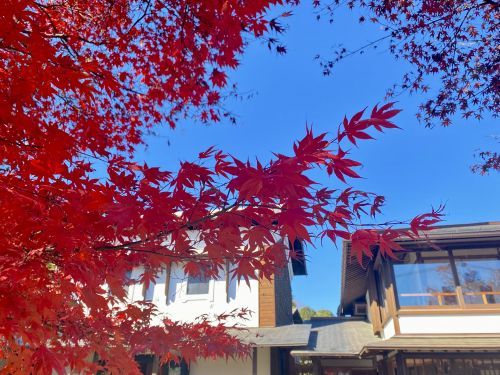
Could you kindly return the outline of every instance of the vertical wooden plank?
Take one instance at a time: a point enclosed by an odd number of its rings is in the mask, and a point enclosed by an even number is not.
[[[396,335],[401,333],[400,329],[399,320],[397,313],[397,307],[395,285],[395,279],[392,267],[392,265],[388,264],[384,268],[386,275],[388,281],[387,296],[387,304],[390,316],[392,317],[394,325]]]
[[[370,269],[368,273],[368,278],[369,300],[369,305],[370,317],[372,321],[372,326],[374,334],[379,334],[382,328],[382,324],[381,320],[380,313],[379,301],[380,297],[377,292],[377,287],[373,269]]]
[[[462,308],[465,308],[465,299],[463,293],[463,291],[461,286],[457,286],[456,289],[456,291],[458,299],[459,306]]]
[[[166,267],[165,287],[165,299],[167,305],[169,302],[170,281],[171,279],[171,266],[169,263]]]
[[[276,309],[274,277],[269,280],[267,279],[259,279],[259,327],[276,327]]]

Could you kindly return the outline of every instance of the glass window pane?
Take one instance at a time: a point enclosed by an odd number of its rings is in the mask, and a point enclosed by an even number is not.
[[[444,305],[456,305],[458,302],[452,270],[449,260],[433,259],[435,260],[426,259],[424,263],[417,263],[417,261],[424,261],[421,259],[417,260],[417,256],[412,255],[405,260],[410,263],[394,264],[394,271],[399,302],[400,306]]]
[[[500,303],[500,259],[477,259],[473,260],[457,259],[455,261],[466,305],[467,304],[491,304]]]
[[[198,275],[196,276],[188,276],[187,289],[187,294],[190,295],[204,294],[208,294],[209,290],[209,278],[208,278],[203,275]]]

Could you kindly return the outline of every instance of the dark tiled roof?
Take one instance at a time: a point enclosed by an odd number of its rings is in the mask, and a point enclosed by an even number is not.
[[[308,343],[310,334],[311,326],[310,324],[291,324],[277,327],[261,328],[250,328],[243,330],[234,330],[234,336],[246,343],[259,347],[293,347],[304,346]]]
[[[309,341],[306,347],[292,350],[291,354],[294,356],[318,356],[357,357],[365,345],[372,342],[380,340],[373,332],[371,323],[355,318],[314,318],[310,321],[312,326]]]

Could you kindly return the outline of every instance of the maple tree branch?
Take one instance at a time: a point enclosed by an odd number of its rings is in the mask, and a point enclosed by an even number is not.
[[[149,8],[151,4],[151,0],[147,0],[146,5],[146,7],[143,13],[132,25],[126,33],[127,34],[134,29],[136,25],[140,23],[146,16],[148,12]]]
[[[130,246],[142,245],[152,241],[158,240],[167,236],[179,230],[187,229],[192,228],[216,217],[226,213],[235,215],[250,219],[252,219],[231,210],[237,209],[242,206],[253,207],[260,207],[271,208],[275,209],[279,207],[260,205],[244,204],[235,202],[229,206],[223,208],[201,218],[194,221],[189,221],[179,226],[178,228],[158,233],[155,237],[148,239],[125,242],[118,245],[108,245],[100,246],[94,249],[98,251],[115,250],[130,250],[135,251]]]
[[[395,37],[403,31],[403,27],[398,28],[394,30],[391,26],[383,25],[386,27],[393,30],[392,32],[375,40],[364,45],[346,54],[341,56],[342,59],[349,57],[361,51],[365,50],[371,46],[376,44],[381,41],[391,37]],[[430,21],[425,25],[430,26],[451,16],[449,13],[446,14]],[[476,8],[480,7],[486,4],[486,0],[484,3],[473,5],[475,6],[468,7],[460,11],[465,13],[465,11],[469,12]],[[398,38],[399,39],[404,40],[408,38],[408,36],[402,39]],[[380,24],[383,24],[378,21]]]
[[[500,2],[497,2],[493,0],[484,0],[483,3],[483,4],[487,5],[491,5],[492,6],[496,9],[496,8],[500,7]]]
[[[153,250],[141,249],[137,249],[131,248],[125,250],[138,253],[144,253],[163,257],[184,260],[188,260],[201,262],[209,260],[224,260],[247,259],[254,259],[255,257],[251,256],[239,255],[235,254],[234,256],[208,256],[205,254],[194,255],[176,254],[168,254],[164,252],[160,252]],[[97,250],[100,251],[120,251],[125,249],[118,248],[120,249],[115,249]]]
[[[155,237],[149,239],[132,241],[127,242],[117,245],[111,245],[99,246],[94,250],[117,250],[121,249],[126,250],[130,250],[128,247],[142,244],[163,238],[176,231],[189,228],[201,224],[206,221],[214,218],[228,211],[236,206],[234,204],[230,206],[208,215],[192,222],[187,222],[179,226],[178,228],[163,232],[158,233]]]

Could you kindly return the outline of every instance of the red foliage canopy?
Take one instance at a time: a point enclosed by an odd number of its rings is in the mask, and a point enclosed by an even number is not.
[[[205,317],[194,323],[180,323],[164,320],[164,326],[150,327],[156,308],[149,303],[129,303],[125,298],[126,272],[139,265],[146,269],[140,282],[148,282],[165,265],[182,261],[188,273],[216,274],[227,261],[234,265],[237,278],[267,277],[283,264],[284,237],[310,240],[309,230],[315,225],[319,236],[351,238],[358,255],[369,254],[372,246],[380,243],[382,251],[390,255],[397,235],[414,235],[439,220],[440,211],[414,218],[410,231],[355,229],[365,210],[377,214],[384,198],[339,184],[333,188],[319,186],[306,175],[313,168],[319,168],[343,181],[357,177],[358,162],[348,158],[347,144],[370,138],[370,132],[396,127],[390,120],[399,112],[389,104],[345,120],[334,140],[309,130],[288,155],[277,155],[265,164],[245,162],[214,148],[201,152],[197,161],[183,162],[175,172],[132,162],[134,153],[148,127],[166,123],[173,127],[179,116],[194,115],[203,121],[218,121],[224,114],[218,107],[222,91],[226,86],[226,69],[238,66],[237,55],[243,51],[245,34],[261,37],[270,26],[264,15],[269,6],[282,1],[180,1],[82,0],[48,1],[8,0],[2,3],[0,14],[0,356],[8,373],[41,373],[62,372],[65,367],[93,372],[101,365],[115,374],[122,368],[134,369],[133,356],[148,349],[168,361],[175,354],[185,358],[245,355],[247,349],[226,333],[223,326],[226,315],[214,322]],[[106,176],[97,178],[96,164],[106,163]],[[201,240],[205,245],[202,256],[193,249]],[[101,360],[100,365],[88,362],[95,352]],[[198,236],[194,241],[188,232],[196,227]]]
[[[462,0],[350,0],[345,3],[350,8],[367,9],[366,16],[360,17],[360,22],[368,21],[380,25],[388,34],[354,51],[349,51],[344,48],[338,52],[335,60],[322,62],[327,75],[334,63],[354,53],[364,52],[367,48],[376,47],[386,39],[389,43],[389,50],[397,58],[403,59],[410,63],[413,69],[403,76],[402,82],[389,92],[389,96],[398,94],[397,89],[426,93],[430,90],[431,96],[421,105],[419,115],[428,127],[437,121],[446,126],[450,124],[454,114],[459,113],[465,118],[474,117],[481,120],[485,111],[491,112],[493,116],[497,116],[500,109],[499,101],[498,23],[500,2],[493,0],[474,1]],[[325,2],[313,0],[314,4],[329,15],[333,16],[341,1]],[[432,85],[430,77],[438,78]]]
[[[312,0],[319,10],[319,17],[325,14],[332,17],[339,6],[344,4],[353,9],[361,9],[365,14],[359,18],[360,22],[373,22],[387,33],[381,37],[355,50],[340,48],[333,59],[320,60],[324,74],[330,74],[334,65],[341,60],[356,53],[362,53],[371,48],[376,48],[388,41],[388,49],[396,58],[404,60],[409,63],[410,69],[402,78],[401,82],[388,90],[388,97],[393,97],[405,92],[421,94],[426,99],[421,104],[417,116],[427,127],[437,124],[450,125],[454,117],[459,114],[465,119],[472,118],[480,121],[487,113],[496,118],[500,112],[500,68],[498,46],[499,42],[498,29],[500,2],[495,0],[472,1],[468,0],[349,0],[345,2],[338,0]],[[500,171],[500,154],[496,151],[480,151],[478,163],[472,170],[483,174],[493,171]]]

